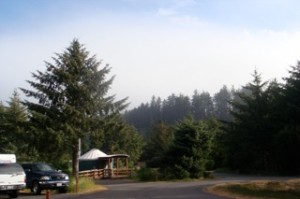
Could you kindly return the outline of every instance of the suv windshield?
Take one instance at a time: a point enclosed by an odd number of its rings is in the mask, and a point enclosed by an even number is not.
[[[5,164],[0,164],[0,174],[12,174],[20,172],[24,172],[23,171],[22,167],[18,164],[12,163],[9,163]]]
[[[54,169],[50,166],[46,164],[36,164],[32,166],[32,170],[35,171],[54,171]]]

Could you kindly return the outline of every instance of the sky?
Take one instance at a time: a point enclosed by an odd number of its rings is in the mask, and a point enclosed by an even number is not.
[[[300,1],[296,0],[0,0],[0,100],[4,103],[10,100],[14,90],[21,88],[31,89],[26,80],[33,80],[32,73],[38,71],[46,71],[45,61],[51,62],[56,53],[62,53],[70,44],[73,39],[78,39],[92,55],[96,55],[97,60],[102,60],[103,66],[108,63],[112,70],[108,77],[115,76],[115,80],[111,86],[109,95],[115,95],[117,100],[127,97],[131,108],[150,101],[152,96],[160,97],[165,100],[171,94],[182,94],[191,96],[195,90],[209,92],[212,96],[224,86],[238,88],[252,81],[252,75],[255,69],[260,73],[263,81],[269,81],[275,78],[279,81],[288,76],[290,66],[295,65],[300,58]],[[17,90],[22,97],[21,91]]]

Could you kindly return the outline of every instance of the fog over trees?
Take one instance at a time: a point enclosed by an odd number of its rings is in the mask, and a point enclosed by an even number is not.
[[[203,120],[208,119],[213,117],[221,121],[228,122],[232,121],[232,117],[230,113],[231,107],[230,101],[232,101],[234,94],[234,89],[228,89],[228,87],[224,85],[219,91],[219,92],[212,96],[206,91],[200,92],[196,89],[191,97],[187,95],[182,94],[176,95],[177,94],[172,94],[163,100],[159,97],[152,96],[151,102],[143,103],[138,107],[128,111],[124,115],[126,121],[135,126],[142,134],[146,135],[148,131],[150,131],[152,125],[156,124],[158,122],[163,122],[170,125],[180,121],[184,119],[188,114],[192,115],[195,120]]]

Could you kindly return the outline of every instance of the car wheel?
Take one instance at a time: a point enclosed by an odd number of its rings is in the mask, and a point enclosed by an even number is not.
[[[18,196],[18,191],[16,190],[14,190],[8,193],[8,194],[10,198],[17,198]]]
[[[41,193],[41,190],[38,182],[34,181],[36,182],[33,182],[31,190],[33,194],[38,195],[42,194]]]

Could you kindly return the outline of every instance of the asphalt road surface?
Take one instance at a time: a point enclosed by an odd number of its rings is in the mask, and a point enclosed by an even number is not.
[[[203,189],[207,186],[228,182],[236,182],[256,180],[260,179],[279,180],[286,180],[291,178],[285,177],[258,177],[260,176],[252,177],[248,176],[228,175],[219,175],[217,179],[209,180],[198,181],[188,182],[143,182],[143,183],[126,180],[102,180],[98,182],[108,188],[104,191],[85,194],[52,194],[50,198],[53,199],[224,199],[225,197],[216,196],[205,192]],[[28,195],[20,195],[18,199],[45,199],[46,197],[43,191],[43,195],[38,196]],[[5,196],[0,196],[0,198],[8,198]]]

